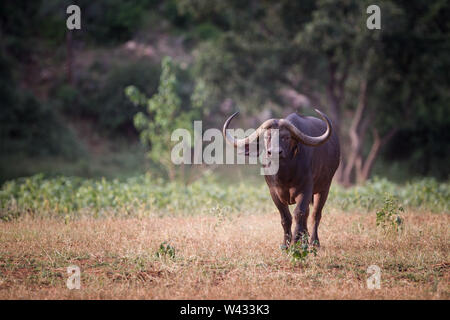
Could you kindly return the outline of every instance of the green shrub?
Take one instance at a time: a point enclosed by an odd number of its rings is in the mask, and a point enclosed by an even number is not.
[[[432,178],[410,181],[403,185],[394,184],[385,178],[374,178],[363,185],[354,187],[347,189],[335,184],[331,188],[327,203],[328,204],[346,211],[357,210],[362,210],[368,212],[374,210],[383,206],[385,202],[385,194],[389,194],[395,197],[404,208],[408,207],[429,210],[435,212],[448,212],[450,200],[450,188],[449,183],[440,183],[436,180]]]
[[[1,144],[0,153],[4,155],[8,153],[19,153],[32,156],[41,156],[45,155],[60,156],[64,156],[68,158],[73,158],[81,154],[82,150],[71,130],[63,123],[55,111],[47,104],[41,104],[31,93],[23,92],[13,104],[5,105],[0,109],[0,124],[1,122],[0,137]]]
[[[160,246],[155,254],[156,257],[161,259],[162,258],[166,258],[175,259],[176,250],[175,247],[165,242],[164,242],[160,244]]]
[[[32,93],[18,87],[10,67],[10,62],[7,58],[0,54],[0,99],[1,103],[0,114],[0,154],[2,159],[12,154],[18,154],[29,156],[40,156],[45,155],[62,156],[68,158],[74,158],[81,154],[82,150],[70,129],[63,123],[55,110],[50,104],[40,102]],[[7,168],[0,168],[0,177],[1,171],[8,170]]]
[[[111,135],[137,134],[133,124],[133,117],[138,110],[125,95],[124,91],[126,87],[132,84],[136,86],[146,94],[151,95],[155,93],[157,89],[160,75],[160,69],[159,65],[143,60],[130,63],[121,63],[114,65],[111,69],[105,64],[97,62],[92,65],[87,73],[82,73],[77,85],[73,86],[63,83],[55,87],[52,92],[52,96],[56,108],[60,110],[65,114],[72,117],[77,117],[88,118],[96,122],[96,127],[102,131]]]
[[[404,208],[399,205],[399,201],[391,195],[386,195],[384,205],[381,209],[376,212],[376,225],[382,228],[387,231],[388,229],[392,229],[398,232],[403,228],[403,219],[400,215],[401,212],[404,212]]]
[[[130,38],[140,25],[143,16],[147,8],[148,8],[157,1],[151,0],[107,0],[91,2],[87,0],[83,0],[80,5],[83,9],[83,20],[89,37],[100,43],[111,43],[121,41],[125,41]]]
[[[96,104],[101,106],[97,112],[99,119],[99,125],[104,128],[110,131],[116,131],[126,129],[134,130],[133,122],[133,118],[138,110],[129,100],[125,94],[125,88],[130,85],[135,85],[146,93],[151,95],[156,92],[160,75],[160,67],[156,64],[149,63],[144,61],[138,62],[116,68],[110,71],[105,81],[104,85],[95,97]]]
[[[294,265],[298,263],[304,263],[311,254],[315,256],[317,255],[317,250],[315,246],[310,246],[309,244],[308,235],[304,232],[301,239],[297,242],[296,243],[291,245],[287,250],[287,252],[290,258],[292,264]]]
[[[192,133],[192,125],[194,120],[201,118],[201,103],[195,105],[188,110],[183,110],[182,105],[182,100],[177,91],[177,81],[175,65],[170,57],[164,57],[162,61],[162,71],[159,85],[157,93],[150,98],[143,94],[134,86],[127,87],[125,91],[130,100],[137,106],[141,106],[145,108],[145,112],[138,112],[134,117],[134,124],[136,128],[140,133],[141,142],[145,145],[150,147],[148,157],[153,161],[160,164],[165,170],[172,181],[176,179],[180,180],[184,180],[184,166],[176,166],[171,159],[171,155],[172,147],[175,143],[171,140],[171,133],[178,129],[185,129]]]
[[[233,214],[263,213],[276,210],[268,193],[267,186],[262,183],[238,183],[226,184],[217,182],[215,176],[206,176],[187,186],[179,183],[169,183],[148,174],[119,181],[102,179],[98,180],[69,177],[46,178],[42,175],[17,179],[4,183],[0,190],[0,211],[2,215],[16,217],[31,211],[38,215],[50,215],[63,217],[67,214],[74,216],[84,215],[97,217],[106,216],[153,216],[207,214],[216,216],[219,221]],[[450,187],[448,183],[437,184],[428,180],[422,180],[402,187],[386,182],[393,190],[397,190],[398,207],[431,210],[438,212],[448,213]],[[334,185],[332,189],[333,196],[324,209],[336,208],[342,210],[342,203],[346,203],[346,210],[367,210],[367,208],[360,209],[359,204],[369,203],[358,196],[354,202],[350,198],[357,194],[363,193],[367,198],[373,187],[370,182],[368,185],[342,190]],[[376,208],[383,208],[386,204],[385,192],[378,195],[370,195]],[[431,189],[427,198],[423,196],[423,185]]]

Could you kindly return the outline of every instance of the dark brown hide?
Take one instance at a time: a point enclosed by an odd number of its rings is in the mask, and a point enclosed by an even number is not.
[[[318,230],[323,207],[327,198],[332,179],[339,165],[340,155],[340,148],[337,134],[331,129],[331,123],[327,117],[319,112],[327,122],[314,117],[291,114],[285,119],[276,119],[267,120],[265,129],[279,129],[279,149],[275,150],[280,155],[278,172],[273,175],[266,175],[265,179],[271,196],[281,215],[281,221],[284,231],[284,245],[290,245],[292,238],[291,226],[292,218],[288,205],[296,204],[293,214],[295,223],[294,236],[294,242],[298,241],[304,233],[308,234],[307,221],[309,214],[309,205],[313,204],[312,216],[313,226],[310,239],[310,243],[319,245]],[[315,146],[307,145],[295,135],[295,130],[283,125],[285,122],[299,130],[306,140],[316,142],[316,137],[321,136],[320,141]],[[264,142],[267,157],[271,157],[271,138],[270,133],[264,133]],[[227,141],[236,145],[242,142],[247,146],[249,139],[230,141],[230,136],[226,135],[225,131],[233,115],[224,125],[224,135]],[[258,137],[263,135],[260,131]]]

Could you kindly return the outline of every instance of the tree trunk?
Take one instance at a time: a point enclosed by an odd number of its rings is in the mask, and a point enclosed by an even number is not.
[[[327,97],[329,104],[330,116],[336,131],[340,134],[340,100],[336,92],[337,81],[336,77],[337,77],[336,73],[337,65],[335,62],[329,61],[329,79],[327,87]]]
[[[381,139],[377,130],[373,128],[374,141],[372,145],[371,149],[365,161],[363,166],[358,170],[357,179],[357,183],[362,183],[366,181],[370,176],[373,166],[381,148],[388,143],[390,139],[394,136],[397,131],[397,128],[393,128]]]
[[[340,111],[341,107],[340,103],[341,101],[336,92],[337,81],[336,77],[337,65],[334,61],[333,63],[333,59],[330,55],[329,60],[329,67],[328,69],[329,73],[329,77],[327,87],[327,96],[329,112],[330,117],[335,131],[338,135],[341,139],[340,124]],[[344,163],[344,157],[341,156],[341,162],[335,174],[335,177],[339,183],[343,183],[342,182]],[[342,149],[341,152],[342,155]]]
[[[345,166],[343,166],[342,180],[341,181],[344,186],[348,186],[352,184],[352,174],[356,164],[358,157],[361,157],[362,147],[368,122],[367,117],[363,121],[363,117],[366,111],[367,107],[367,81],[365,78],[360,85],[360,90],[357,108],[354,115],[349,131],[349,135],[351,143],[350,148]]]

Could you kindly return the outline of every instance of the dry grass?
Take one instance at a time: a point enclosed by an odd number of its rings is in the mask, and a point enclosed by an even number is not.
[[[449,215],[414,212],[405,214],[405,228],[402,234],[387,233],[375,227],[375,214],[348,214],[332,210],[324,216],[319,233],[322,245],[316,257],[309,255],[305,263],[293,265],[286,253],[280,250],[282,231],[278,214],[244,215],[221,218],[199,215],[190,217],[79,219],[72,221],[23,217],[16,221],[0,223],[0,299],[257,299],[450,299]],[[381,267],[381,290],[368,290],[366,284],[366,268],[373,263]],[[67,268],[71,263],[81,267],[81,290],[66,289]],[[175,258],[156,258],[155,253],[163,241],[167,241],[176,248]]]

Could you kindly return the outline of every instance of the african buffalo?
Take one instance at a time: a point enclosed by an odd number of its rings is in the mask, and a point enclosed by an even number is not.
[[[256,140],[260,135],[264,135],[265,157],[270,161],[278,153],[279,168],[277,174],[264,176],[272,199],[281,214],[281,221],[284,231],[284,245],[289,247],[292,237],[291,229],[292,217],[288,205],[296,204],[294,211],[294,217],[296,225],[294,233],[294,243],[298,241],[304,233],[308,234],[307,223],[310,201],[313,205],[313,229],[311,234],[310,243],[320,245],[318,235],[318,227],[320,222],[322,210],[327,198],[332,179],[339,165],[340,155],[340,148],[337,134],[332,129],[332,123],[325,114],[315,109],[318,114],[322,117],[323,121],[314,117],[291,114],[286,119],[271,119],[264,122],[255,132],[243,139],[238,139],[231,136],[227,130],[231,121],[238,113],[237,111],[227,119],[223,127],[223,134],[227,142],[237,148],[245,148],[248,154],[249,145]],[[276,139],[276,132],[279,138],[278,143],[271,141]],[[280,129],[275,131],[266,129]]]

